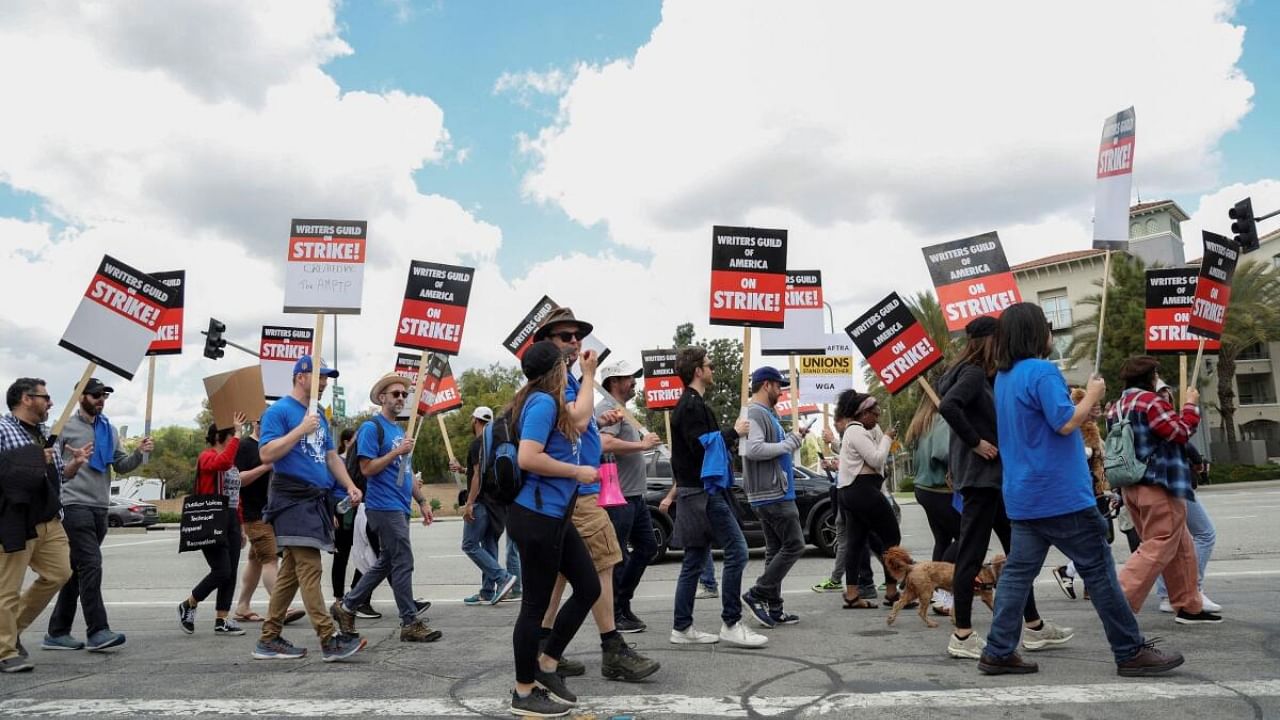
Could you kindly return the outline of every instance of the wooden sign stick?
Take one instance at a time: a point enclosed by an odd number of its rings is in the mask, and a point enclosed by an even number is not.
[[[1196,387],[1198,380],[1202,357],[1206,342],[1206,338],[1200,338],[1190,381],[1190,387]]]
[[[750,373],[751,341],[752,334],[749,326],[743,328],[742,382],[741,393],[741,407],[745,409],[748,405],[749,397]]]
[[[410,415],[407,423],[406,436],[411,437],[416,437],[415,432],[418,416],[418,408],[425,385],[428,360],[428,351],[423,350],[420,355],[417,378],[415,383],[410,406]]]
[[[456,464],[457,462],[455,455],[452,448],[447,428],[442,414],[437,414],[436,417],[443,440],[446,451],[450,462]]]
[[[312,362],[309,404],[307,412],[317,411],[316,407],[319,395],[320,351],[323,345],[323,338],[325,325],[323,312],[316,313],[312,349]]]
[[[1188,370],[1188,363],[1186,353],[1179,353],[1179,375],[1178,396],[1179,406],[1186,405],[1186,394]]]
[[[89,362],[75,387],[74,391],[63,409],[59,418],[53,427],[49,439],[50,443],[60,435],[72,412],[78,404],[86,386],[97,366],[95,362]]]
[[[788,355],[791,384],[791,393],[792,405],[791,409],[792,423],[792,432],[798,431],[799,425],[799,411],[800,401],[798,380],[797,363],[794,355]]]
[[[672,413],[668,410],[663,412],[663,414],[666,432],[666,442],[668,447],[672,447],[672,433],[670,417]]]
[[[153,355],[148,358],[148,376],[145,405],[143,437],[150,437],[151,433],[154,387],[155,383],[156,363],[156,356]],[[148,462],[150,453],[143,453],[143,461]]]
[[[935,390],[926,378],[922,375],[918,380],[924,392],[934,404],[936,408],[940,407],[940,399]]]
[[[1094,373],[1101,375],[1101,366],[1103,351],[1104,326],[1110,277],[1111,252],[1109,248],[1105,251],[1103,280],[1101,300],[1099,309]]]

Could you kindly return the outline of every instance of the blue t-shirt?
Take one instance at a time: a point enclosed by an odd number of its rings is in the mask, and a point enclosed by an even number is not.
[[[534,392],[527,397],[519,418],[521,440],[531,440],[544,444],[544,451],[555,460],[575,465],[579,464],[580,446],[567,438],[554,426],[557,418],[556,400],[546,393]],[[519,505],[544,515],[559,518],[564,516],[578,484],[574,478],[544,477],[529,471],[524,471],[524,484],[515,501]]]
[[[794,501],[796,497],[794,465],[794,459],[792,453],[787,452],[777,457],[777,461],[786,474],[787,480],[787,488],[783,498],[749,503],[754,507],[777,503],[789,500]],[[776,413],[770,413],[770,419],[773,424],[777,437],[785,437],[786,434]]]
[[[602,454],[602,443],[598,426],[593,413],[586,430],[579,436],[580,456],[579,465],[588,465],[598,468],[601,464]],[[566,403],[573,403],[577,398],[580,386],[579,382],[570,373],[565,393]],[[600,493],[600,482],[588,484],[582,484],[579,488],[579,494],[586,495]]]
[[[1057,431],[1071,419],[1075,411],[1064,376],[1053,363],[1038,359],[1025,359],[996,375],[995,394],[999,448],[1003,466],[1003,496],[1008,516],[1011,520],[1029,520],[1061,515],[1095,507],[1091,476],[1087,465],[1082,435],[1079,429],[1064,437]]]
[[[332,436],[325,415],[321,412],[319,416],[319,427],[316,432],[306,436],[289,450],[287,454],[274,463],[273,473],[287,475],[307,482],[318,487],[330,488],[335,484],[326,464],[327,453],[335,449]],[[289,395],[272,404],[262,416],[260,422],[260,447],[285,436],[301,423],[306,414],[306,407]]]
[[[410,512],[413,484],[404,461],[407,456],[398,456],[380,472],[368,478],[363,502],[369,510]],[[357,434],[357,451],[360,458],[374,459],[388,454],[404,442],[405,433],[400,427],[380,414],[362,424]],[[382,427],[383,438],[382,445],[378,443],[378,430],[375,422]]]

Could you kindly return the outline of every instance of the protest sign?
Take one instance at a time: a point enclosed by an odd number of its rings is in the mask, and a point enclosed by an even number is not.
[[[148,356],[180,354],[182,350],[185,289],[185,270],[150,273],[153,277],[171,291],[171,303],[162,313],[155,334],[147,351]]]
[[[799,397],[805,402],[819,404],[834,403],[840,393],[853,387],[853,359],[851,355],[811,355],[798,357],[798,385]]]
[[[895,291],[844,329],[889,392],[895,394],[906,388],[911,382],[944,358],[941,351]]]
[[[787,230],[724,226],[713,226],[710,303],[710,324],[715,325],[778,328],[784,328],[785,312]]]
[[[423,384],[423,391],[417,407],[419,415],[432,416],[461,407],[463,403],[448,361],[444,356],[432,354],[428,356],[428,372]],[[407,380],[412,388],[417,381],[420,364],[420,356],[416,354],[398,352],[394,372]],[[407,403],[405,412],[398,419],[407,420],[409,416]]]
[[[151,345],[176,293],[157,278],[141,272],[106,255],[102,259],[60,341],[59,345],[131,381]]]
[[[1188,331],[1199,272],[1196,268],[1155,268],[1146,270],[1145,333],[1145,352],[1152,354],[1193,352],[1197,350],[1200,338]],[[1220,344],[1216,339],[1206,343],[1206,350],[1217,351]]]
[[[1127,248],[1129,235],[1129,218],[1135,138],[1135,109],[1131,107],[1105,119],[1096,165],[1096,179],[1095,208],[1093,222],[1093,248],[1107,250],[1123,250]]]
[[[402,309],[397,324],[395,343],[397,347],[457,355],[460,347],[474,272],[473,268],[412,260],[409,272]]]
[[[293,367],[297,360],[303,356],[312,354],[314,335],[313,329],[309,328],[278,326],[263,326],[259,349],[261,376],[266,398],[275,400],[290,394],[293,386]]]
[[[781,418],[791,414],[794,418],[800,415],[818,412],[819,408],[817,404],[809,399],[804,397],[803,393],[800,394],[800,405],[793,407],[792,393],[791,389],[781,390],[779,397],[774,409],[775,413]]]
[[[676,373],[675,368],[676,349],[671,349],[641,350],[644,385],[645,406],[650,410],[665,410],[673,408],[678,402],[684,387],[683,383]]]
[[[1225,324],[1231,291],[1231,283],[1240,253],[1240,247],[1234,240],[1203,230],[1204,254],[1201,262],[1188,328],[1189,332],[1202,338],[1213,340],[1220,339]]]
[[[242,411],[249,421],[257,421],[266,409],[263,384],[262,367],[254,365],[206,377],[204,383],[214,424],[220,429],[232,428],[234,424],[234,414]]]
[[[533,342],[534,333],[550,313],[560,306],[548,297],[544,295],[522,319],[504,341],[504,347],[518,359],[522,357],[523,353]]]
[[[367,225],[366,221],[294,219],[291,224],[286,260],[284,313],[360,314],[363,274],[366,257],[366,241]]]
[[[786,287],[784,295],[784,326],[780,329],[761,329],[761,355],[768,356],[795,354],[799,355],[820,353],[827,335],[824,311],[821,270],[789,270],[786,274]]]
[[[962,332],[967,324],[975,318],[985,316],[997,317],[1009,306],[1021,300],[1019,289],[1009,266],[997,233],[993,231],[975,236],[923,248],[923,253],[926,260],[948,330],[953,333]]]

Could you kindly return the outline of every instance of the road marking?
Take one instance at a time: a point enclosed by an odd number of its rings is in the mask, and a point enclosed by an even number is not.
[[[1228,517],[1220,518],[1220,520],[1225,520],[1246,519],[1252,519],[1258,517],[1254,515],[1247,515],[1245,516],[1232,516]]]
[[[107,544],[100,547],[104,550],[119,547],[124,547],[167,542],[176,542],[177,538],[161,538],[159,539],[145,540],[129,542]]]
[[[747,718],[749,712],[766,716],[777,716],[800,711],[800,717],[843,716],[858,710],[911,707],[924,708],[989,708],[999,706],[1067,706],[1197,699],[1234,700],[1244,702],[1244,697],[1280,697],[1280,679],[1211,683],[1146,682],[1067,685],[1046,685],[865,693],[841,693],[828,696],[703,697],[669,694],[618,696],[582,701],[580,710],[601,713],[675,714]],[[466,701],[466,706],[445,699],[357,699],[320,700],[298,699],[188,699],[175,700],[85,699],[13,699],[0,701],[0,716],[41,717],[62,717],[100,715],[129,716],[265,716],[288,717],[324,716],[437,717],[476,717],[508,713],[508,701],[489,697]]]

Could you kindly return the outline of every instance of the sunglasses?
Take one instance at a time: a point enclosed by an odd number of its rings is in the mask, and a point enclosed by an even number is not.
[[[90,397],[96,400],[100,399],[109,394],[104,392],[93,392],[91,393],[85,393]]]
[[[410,393],[403,391],[391,391],[387,393],[394,399],[399,399],[408,397]]]
[[[558,338],[561,342],[567,343],[584,340],[587,334],[580,331],[562,331],[557,333],[552,333],[552,337]]]
[[[27,397],[42,399],[47,402],[51,402],[52,399],[50,395],[44,394],[26,393]]]

